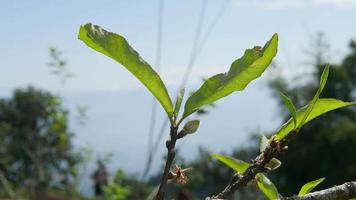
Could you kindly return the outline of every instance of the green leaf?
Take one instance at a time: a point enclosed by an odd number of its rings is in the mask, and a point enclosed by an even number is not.
[[[199,127],[200,123],[200,121],[198,120],[192,120],[188,122],[184,125],[183,130],[183,132],[186,134],[191,134],[196,132]]]
[[[265,135],[262,135],[261,137],[259,146],[260,152],[263,152],[267,146],[269,142],[269,141]]]
[[[311,102],[309,103],[305,113],[302,119],[298,125],[297,124],[297,128],[299,128],[304,124],[305,120],[306,120],[313,109],[315,104],[319,98],[320,95],[324,88],[327,81],[328,76],[329,72],[329,66],[326,66],[323,71],[320,81],[320,85],[319,88],[313,98]]]
[[[185,110],[183,115],[183,119],[184,118],[197,111],[201,107],[207,104],[212,103],[230,94],[235,91],[240,91],[244,90],[249,83],[255,79],[261,76],[261,75],[269,65],[275,56],[277,52],[278,39],[278,35],[274,34],[272,38],[266,44],[263,48],[257,46],[252,49],[247,49],[242,57],[236,60],[232,63],[230,68],[228,72],[215,75],[206,80],[200,88],[187,99],[185,106]]]
[[[330,111],[349,106],[354,105],[356,104],[356,102],[345,102],[340,100],[328,98],[322,98],[317,100],[314,106],[314,107],[304,122],[301,124],[301,120],[305,115],[306,109],[310,106],[306,106],[297,111],[297,123],[302,125],[306,124],[307,123],[317,117]],[[280,140],[282,139],[290,133],[294,128],[293,122],[291,118],[277,131],[276,135],[276,139]]]
[[[148,90],[153,94],[163,107],[167,113],[169,117],[173,115],[173,105],[166,88],[160,77],[151,67],[147,62],[143,60],[140,56],[129,44],[123,36],[107,31],[96,25],[90,23],[81,26],[79,32],[78,38],[83,41],[86,45],[99,52],[113,59],[122,65],[136,77],[141,83],[145,85]]]
[[[282,93],[280,93],[280,95],[282,99],[283,102],[288,109],[291,115],[294,122],[294,127],[298,126],[297,125],[297,116],[296,109],[293,103],[290,98]]]
[[[273,158],[268,162],[270,163],[267,163],[264,167],[269,170],[272,171],[270,170],[274,170],[280,167],[282,163],[281,162],[281,161],[275,158]]]
[[[325,180],[324,176],[323,178],[320,178],[320,179],[309,182],[303,185],[298,194],[298,196],[303,196],[307,194],[311,191],[318,185]]]
[[[185,92],[185,88],[182,88],[179,92],[177,96],[176,103],[175,101],[174,113],[176,117],[178,116],[180,109],[181,105]]]
[[[245,171],[249,166],[249,164],[248,163],[241,160],[236,159],[232,157],[219,154],[212,154],[212,157],[217,159],[223,163],[227,166],[231,168],[237,172],[240,173],[246,172]]]
[[[259,172],[256,176],[257,183],[259,188],[265,195],[269,200],[277,200],[279,199],[278,192],[277,188],[275,186],[264,174],[260,173]]]

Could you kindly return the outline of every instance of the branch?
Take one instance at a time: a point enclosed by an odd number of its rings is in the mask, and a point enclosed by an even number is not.
[[[170,140],[167,140],[166,144],[167,150],[167,155],[166,162],[159,189],[155,198],[155,200],[163,200],[165,195],[165,192],[168,180],[170,169],[172,164],[175,157],[175,146],[176,142],[179,138],[177,133],[178,127],[176,127],[172,126],[170,130]]]
[[[352,182],[348,182],[338,186],[334,186],[334,187],[319,191],[307,194],[301,197],[297,196],[287,197],[281,198],[281,200],[348,200],[356,197],[356,181]]]
[[[214,196],[209,199],[225,199],[229,196],[233,194],[238,189],[247,185],[250,181],[254,179],[257,173],[261,172],[265,172],[266,170],[264,166],[271,161],[270,160],[278,155],[287,148],[287,144],[298,134],[298,129],[288,134],[285,138],[281,140],[277,140],[273,139],[263,152],[256,157],[250,164],[246,171],[241,175],[237,173],[234,174],[232,180],[225,188],[225,189],[215,196]]]

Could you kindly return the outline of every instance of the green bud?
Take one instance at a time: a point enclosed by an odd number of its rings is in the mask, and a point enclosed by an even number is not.
[[[198,120],[193,120],[188,122],[184,125],[183,132],[185,132],[187,134],[191,134],[196,132],[199,127],[200,123],[200,121]]]

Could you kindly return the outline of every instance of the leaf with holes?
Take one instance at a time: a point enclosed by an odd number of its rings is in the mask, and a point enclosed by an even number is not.
[[[129,44],[123,36],[107,31],[96,25],[89,23],[80,27],[78,38],[83,41],[86,45],[99,52],[113,59],[122,65],[136,77],[156,98],[160,103],[170,118],[173,114],[173,105],[166,88],[163,82],[160,77],[152,68],[147,62],[143,60],[140,56]]]
[[[247,49],[242,57],[236,60],[232,63],[230,68],[228,72],[215,75],[206,80],[200,88],[188,98],[185,104],[185,108],[184,112],[183,117],[184,118],[195,112],[200,108],[205,105],[212,103],[236,91],[240,91],[244,90],[249,83],[262,75],[265,70],[270,64],[277,53],[278,37],[276,33],[266,44],[263,48],[261,47],[255,47],[251,49]]]

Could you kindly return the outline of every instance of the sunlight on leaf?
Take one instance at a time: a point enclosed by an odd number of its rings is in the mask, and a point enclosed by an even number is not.
[[[211,154],[212,157],[217,159],[223,163],[227,166],[231,168],[237,172],[242,173],[249,167],[249,165],[248,163],[241,160],[236,159],[232,157],[219,154]]]
[[[302,125],[303,125],[307,123],[317,117],[330,111],[349,106],[354,105],[356,104],[356,102],[345,102],[340,100],[328,98],[322,98],[317,100],[312,110]],[[294,120],[290,119],[277,131],[276,135],[276,139],[280,140],[284,138],[286,136],[294,129],[293,121]],[[306,106],[297,111],[297,121],[299,125],[305,113],[308,106]]]
[[[294,122],[294,127],[298,126],[297,125],[297,116],[296,109],[293,103],[290,98],[282,93],[280,93],[280,95],[282,99],[283,102],[288,109],[290,114],[291,114],[292,118]]]
[[[215,75],[206,80],[200,88],[188,98],[185,107],[183,118],[184,118],[197,111],[201,107],[208,104],[212,103],[236,91],[240,91],[244,90],[249,83],[255,79],[261,76],[264,71],[270,64],[272,60],[275,56],[277,52],[278,40],[278,35],[274,34],[273,36],[266,44],[263,48],[257,46],[252,49],[247,49],[242,57],[236,60],[232,63],[230,68],[228,72]]]
[[[269,142],[269,141],[265,135],[262,135],[260,139],[259,148],[261,153],[262,152],[263,152],[267,146]]]
[[[301,189],[298,194],[298,196],[304,196],[304,195],[309,193],[311,191],[318,185],[325,180],[324,176],[323,178],[321,178],[317,180],[309,182],[303,185]]]
[[[306,107],[306,112],[305,112],[303,117],[299,124],[298,123],[297,128],[300,128],[304,123],[313,109],[315,104],[319,98],[319,97],[323,90],[327,81],[328,76],[329,72],[329,66],[326,66],[323,71],[322,75],[321,76],[319,89],[317,91],[311,102],[309,103],[307,109]]]
[[[259,172],[256,176],[257,183],[259,188],[265,195],[269,200],[277,200],[279,199],[278,192],[277,188],[275,186],[264,174],[260,173]]]
[[[80,27],[78,38],[83,41],[86,45],[99,52],[113,59],[118,62],[122,65],[134,75],[141,83],[145,85],[148,90],[153,94],[163,107],[170,118],[173,114],[173,105],[166,88],[160,77],[151,67],[147,62],[143,60],[140,56],[129,44],[123,36],[107,31],[96,25],[89,23]]]

